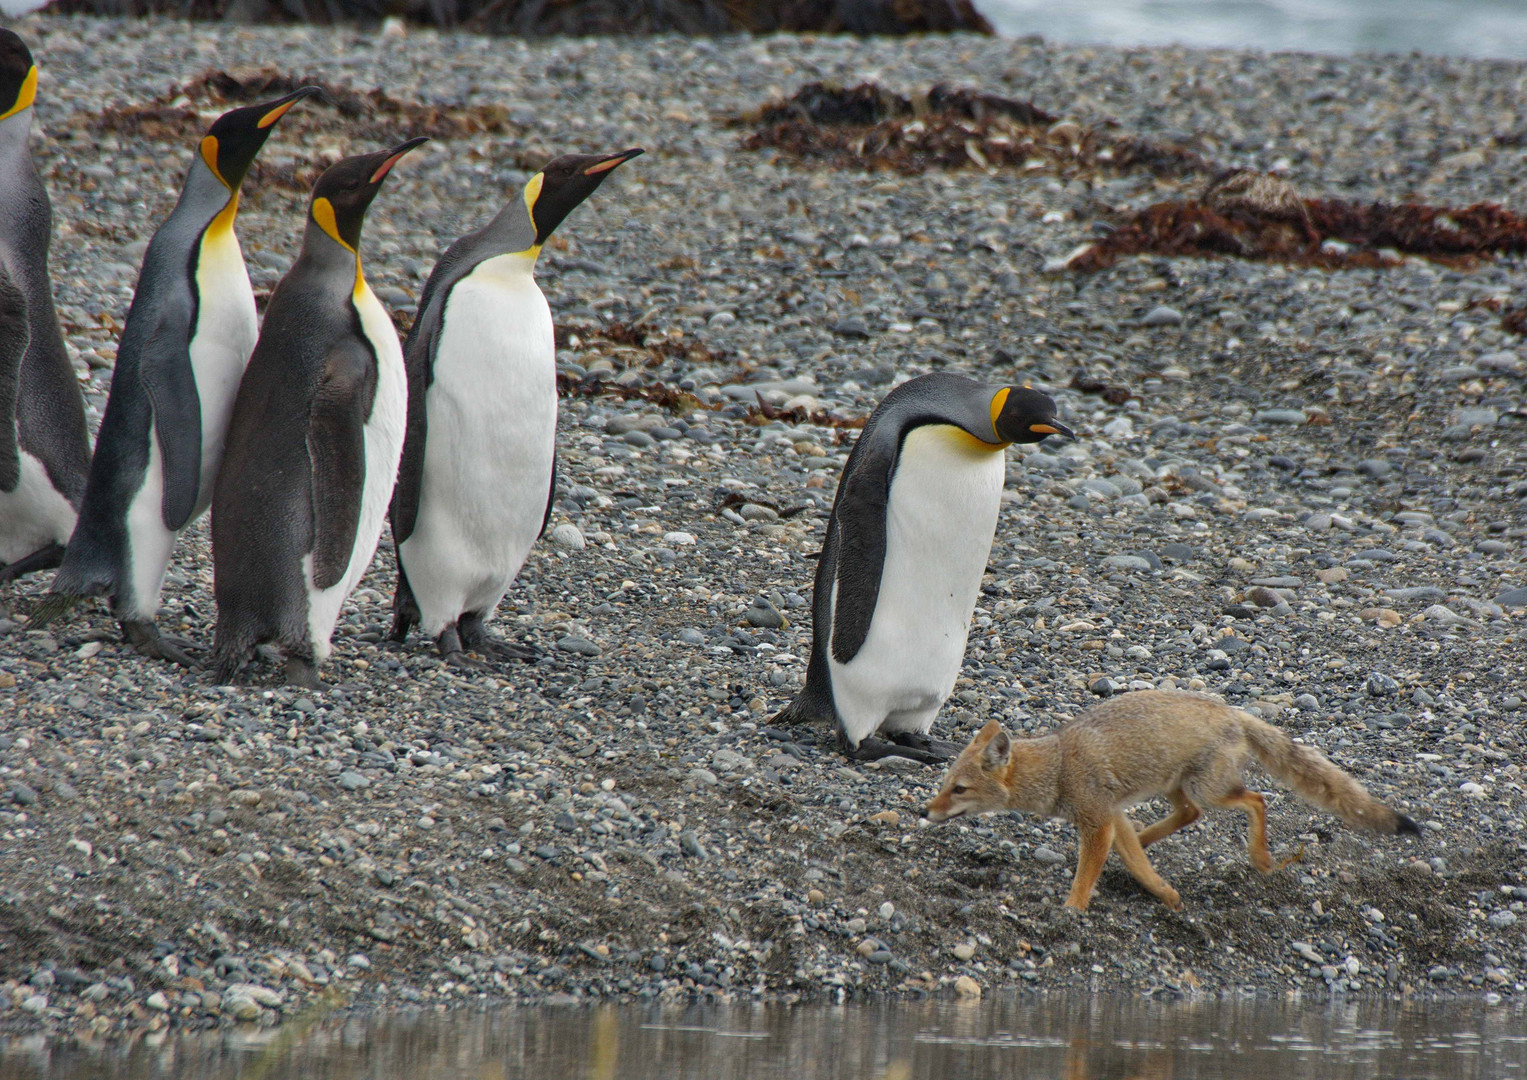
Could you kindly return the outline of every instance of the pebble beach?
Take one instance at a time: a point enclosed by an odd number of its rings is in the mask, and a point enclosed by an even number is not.
[[[439,135],[397,168],[369,215],[361,251],[372,288],[405,325],[436,257],[557,153],[647,149],[561,227],[537,274],[559,328],[559,494],[549,527],[492,626],[544,658],[471,673],[442,665],[427,640],[387,641],[395,573],[389,536],[340,619],[322,693],[283,689],[277,663],[254,663],[238,687],[135,655],[101,606],[29,631],[48,573],[0,591],[0,1031],[96,1036],[286,1020],[336,1008],[630,1000],[800,1000],[1092,990],[1151,995],[1473,995],[1509,1003],[1527,990],[1527,348],[1500,320],[1527,287],[1521,256],[1437,262],[1397,254],[1378,268],[1336,270],[1240,260],[1131,257],[1089,274],[1065,261],[1120,216],[1203,185],[1203,172],[978,167],[907,172],[830,168],[743,146],[748,114],[816,79],[914,94],[942,82],[1031,101],[1069,123],[1185,146],[1213,164],[1277,171],[1308,195],[1527,210],[1527,64],[1472,60],[1080,47],[972,36],[557,39],[535,42],[408,29],[267,28],[35,15],[15,22],[40,64],[33,149],[54,205],[54,291],[95,426],[109,389],[115,344],[149,236],[173,204],[195,138],[120,110],[202,108],[180,89],[210,70],[278,69],[392,101],[362,117],[305,102],[273,136],[245,188],[237,225],[257,295],[267,294],[294,258],[317,165],[437,128]],[[1077,854],[1071,826],[1013,814],[930,827],[918,818],[939,771],[907,761],[846,762],[827,733],[771,724],[805,677],[813,569],[854,426],[897,381],[938,369],[1046,389],[1080,439],[1008,450],[1007,490],[961,678],[933,733],[962,743],[993,716],[1015,734],[1041,734],[1109,693],[1171,687],[1216,693],[1314,745],[1423,827],[1419,839],[1358,835],[1263,778],[1274,851],[1298,860],[1266,877],[1246,862],[1243,818],[1215,812],[1150,851],[1185,906],[1171,913],[1111,862],[1085,915],[1061,909]],[[215,614],[206,521],[176,551],[159,625],[206,652]]]

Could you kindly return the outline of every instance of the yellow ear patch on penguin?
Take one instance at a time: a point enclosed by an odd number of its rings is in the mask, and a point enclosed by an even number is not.
[[[218,166],[219,141],[215,136],[207,135],[200,142],[199,153],[204,163],[218,180],[231,189],[226,180],[222,175]]]
[[[38,78],[38,68],[33,64],[23,80],[16,99],[10,108],[0,115],[0,122],[28,108],[34,103]]]
[[[325,233],[348,250],[354,251],[354,248],[338,233],[336,214],[332,203],[327,198],[321,197],[314,200],[311,212],[313,219]]]
[[[1004,386],[991,399],[989,411],[993,427],[993,434],[997,435],[997,421],[1005,405],[1010,393],[1010,388]]]
[[[534,207],[543,187],[545,178],[544,173],[537,172],[527,183],[524,190],[524,200],[528,211],[534,222]]]

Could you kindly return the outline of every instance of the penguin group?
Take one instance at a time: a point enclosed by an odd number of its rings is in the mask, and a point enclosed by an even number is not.
[[[216,624],[210,665],[220,683],[235,680],[262,644],[278,647],[288,684],[317,688],[336,622],[389,525],[398,563],[392,635],[400,643],[418,626],[448,664],[474,670],[493,660],[535,659],[533,647],[492,637],[486,627],[549,521],[556,487],[557,388],[552,313],[533,276],[538,255],[557,226],[640,148],[557,157],[534,175],[487,223],[448,246],[429,276],[405,342],[367,282],[361,253],[364,219],[388,176],[425,138],[345,158],[324,171],[312,188],[300,250],[259,318],[235,228],[243,181],[284,115],[321,91],[311,87],[222,114],[198,143],[177,204],[149,241],[118,347],[113,382],[92,457],[82,399],[57,322],[48,275],[49,203],[27,147],[38,72],[23,41],[0,28],[0,555],[0,580],[58,567],[30,622],[42,626],[88,598],[105,597],[130,646],[147,656],[196,667],[189,646],[155,626],[162,585],[178,537],[210,508]],[[1072,435],[1046,393],[934,372],[896,386],[869,417],[842,474],[815,574],[813,644],[805,684],[778,720],[830,726],[848,756],[947,760],[955,748],[928,733],[955,683],[1000,510],[1006,446]]]
[[[312,188],[300,251],[269,299],[261,322],[235,228],[243,181],[284,115],[320,90],[311,86],[221,115],[199,140],[177,204],[149,241],[119,343],[112,385],[92,456],[83,403],[52,304],[49,276],[50,207],[27,144],[38,71],[22,39],[0,28],[0,413],[7,419],[0,449],[0,581],[57,566],[49,592],[32,613],[31,625],[44,626],[87,598],[105,597],[129,644],[141,654],[195,667],[186,643],[161,634],[154,619],[177,538],[210,508],[216,612],[211,666],[220,682],[233,681],[262,643],[279,648],[288,684],[316,688],[342,606],[370,565],[390,515],[399,566],[395,637],[420,623],[450,664],[475,666],[467,651],[495,658],[534,654],[488,636],[485,627],[548,520],[554,490],[557,393],[552,315],[533,277],[538,253],[560,223],[639,147],[603,155],[564,155],[535,174],[486,225],[448,247],[428,281],[404,350],[389,313],[367,283],[360,249],[365,215],[391,172],[424,138],[345,158],[324,171]]]

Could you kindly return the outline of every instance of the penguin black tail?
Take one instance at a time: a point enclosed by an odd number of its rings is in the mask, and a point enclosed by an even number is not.
[[[84,600],[86,596],[67,593],[51,592],[35,607],[28,620],[28,629],[42,628],[68,612]]]
[[[830,706],[824,709],[818,697],[808,685],[787,705],[772,718],[771,723],[776,726],[817,725],[828,726],[836,725],[837,719],[835,711]]]
[[[398,567],[398,579],[393,602],[393,623],[390,640],[401,643],[405,641],[412,627],[418,624],[421,619],[420,611],[400,559]]]

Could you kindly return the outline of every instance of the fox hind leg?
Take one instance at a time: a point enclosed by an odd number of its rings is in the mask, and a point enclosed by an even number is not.
[[[1118,852],[1127,869],[1150,893],[1174,911],[1182,907],[1180,895],[1153,868],[1136,833],[1125,816],[1120,813],[1115,815],[1114,826],[1113,849]]]
[[[1065,905],[1080,911],[1085,911],[1098,878],[1102,870],[1113,841],[1114,819],[1110,818],[1097,825],[1078,822],[1080,834],[1080,847],[1078,864],[1071,890]]]
[[[1139,845],[1142,849],[1194,822],[1201,816],[1200,808],[1179,788],[1167,795],[1174,808],[1173,812],[1138,833]]]
[[[1215,800],[1218,806],[1243,810],[1248,815],[1248,854],[1253,865],[1262,873],[1270,873],[1277,868],[1268,849],[1266,831],[1266,807],[1262,794],[1239,787]]]

